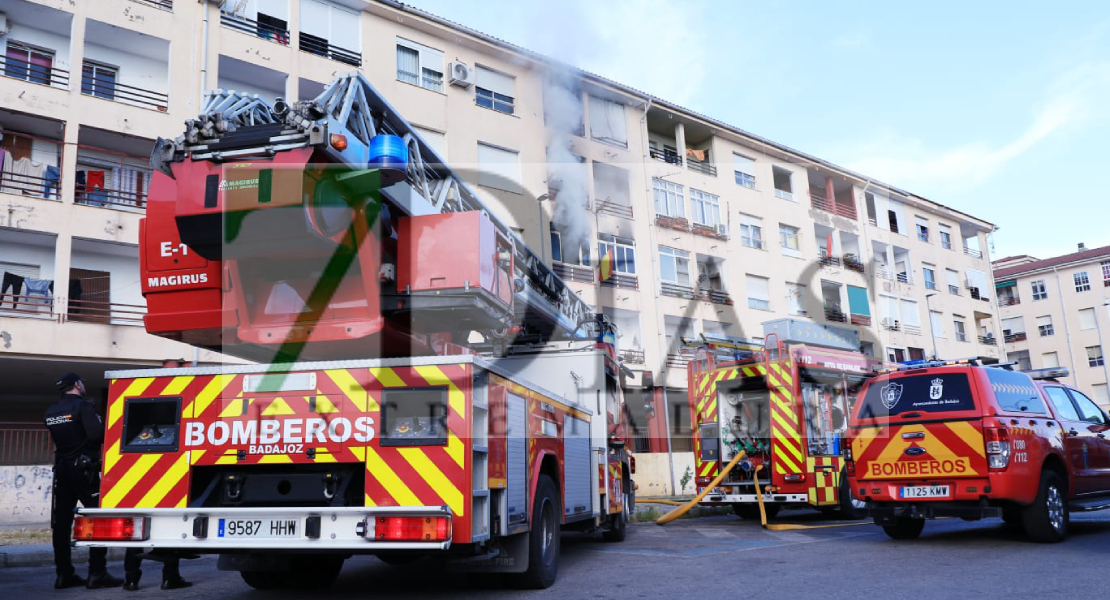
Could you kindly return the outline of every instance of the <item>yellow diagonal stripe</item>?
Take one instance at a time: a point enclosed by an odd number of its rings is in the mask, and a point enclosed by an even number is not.
[[[366,456],[364,447],[348,447],[348,450],[360,461],[365,462]]]
[[[431,365],[413,367],[418,373],[423,378],[431,385],[445,385],[449,387],[448,398],[448,403],[462,417],[466,418],[465,395],[437,366]]]
[[[199,449],[190,451],[190,464],[198,464],[203,456],[204,456],[207,450]]]
[[[369,495],[370,494],[364,494],[364,502],[365,506],[369,507],[373,507],[377,506],[375,502],[373,501]]]
[[[380,410],[378,403],[373,399],[351,374],[348,370],[344,369],[328,370],[326,373],[339,388],[355,406],[358,410],[363,412]]]
[[[446,448],[447,453],[460,467],[464,467],[464,462],[465,450],[464,445],[460,439],[453,432],[449,432],[448,441]]]
[[[222,418],[226,418],[244,416],[244,403],[242,399],[234,399],[226,402],[224,408],[218,417]],[[255,399],[248,399],[247,404],[248,407]]]
[[[182,453],[173,463],[161,478],[150,489],[139,501],[135,506],[138,508],[152,508],[158,506],[173,487],[184,478],[188,470],[188,462],[186,454]]]
[[[113,444],[110,445],[105,453],[104,464],[104,472],[106,473],[110,472],[121,457],[120,448],[121,443],[120,440],[116,440]]]
[[[149,387],[155,378],[140,378],[132,381],[122,393],[121,395],[112,401],[109,405],[107,428],[111,429],[122,416],[124,403],[123,399],[140,395]]]
[[[319,395],[316,398],[316,412],[321,414],[328,413],[336,413],[340,411],[327,396]]]
[[[384,368],[374,367],[369,369],[370,374],[381,383],[383,387],[406,387],[405,383],[391,368]]]
[[[385,489],[396,501],[401,506],[422,506],[420,501],[373,448],[366,447],[367,458],[366,462],[368,471]]]
[[[334,463],[338,462],[337,458],[332,454],[328,452],[320,452],[318,451],[315,455],[315,461],[318,463]]]
[[[801,470],[795,462],[785,454],[780,452],[775,455],[776,462],[786,468],[791,473],[801,472]]]
[[[717,407],[717,402],[714,398],[710,403],[708,407],[706,408],[705,413],[706,417],[711,417],[714,413]]]
[[[985,448],[983,436],[970,422],[964,421],[957,421],[944,424],[966,444],[973,449]]]
[[[427,456],[421,448],[406,447],[399,450],[402,456],[447,504],[455,515],[459,517],[464,516],[465,506],[462,493]]]
[[[280,415],[290,415],[295,413],[289,406],[283,398],[276,398],[260,413],[265,416]]]
[[[235,374],[223,374],[214,376],[210,382],[197,395],[192,405],[192,413],[188,416],[197,417],[202,415],[212,402],[235,378]]]
[[[271,454],[260,457],[258,464],[291,464],[293,461],[290,456],[282,454]]]
[[[101,506],[107,508],[115,508],[127,492],[131,491],[138,482],[158,461],[161,455],[155,454],[145,454],[138,459],[112,487],[101,499]]]
[[[165,387],[161,393],[161,395],[178,395],[193,381],[194,377],[192,376],[178,376],[173,379],[169,385]]]

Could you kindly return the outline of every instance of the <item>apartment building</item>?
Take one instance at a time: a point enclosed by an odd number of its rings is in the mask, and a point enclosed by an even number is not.
[[[1023,368],[1067,367],[1071,373],[1068,382],[1087,394],[1104,408],[1110,407],[1110,394],[1107,383],[1110,379],[1105,353],[1108,346],[1103,341],[1110,340],[1110,246],[1092,249],[1078,243],[1077,252],[1040,260],[1026,255],[1002,258],[993,262],[1000,316],[1000,323],[1007,360],[1016,362]]]
[[[48,299],[22,292],[19,304],[0,305],[3,364],[18,384],[0,389],[0,402],[22,407],[19,420],[35,419],[58,367],[78,369],[91,378],[108,366],[193,358],[192,349],[146,335],[139,326],[144,304],[138,289],[137,240],[151,173],[144,162],[155,139],[179,135],[183,121],[197,114],[204,89],[223,88],[294,100],[316,97],[333,75],[358,68],[420,132],[553,266],[578,294],[619,323],[623,361],[634,373],[628,395],[638,451],[689,450],[686,369],[690,356],[680,339],[706,333],[760,339],[763,321],[790,316],[860,331],[865,352],[898,361],[930,357],[1001,356],[988,250],[992,223],[609,80],[570,67],[391,0],[244,0],[220,2],[129,0],[71,3],[60,0],[5,0],[0,45],[5,48],[0,85],[1,146],[15,159],[0,188],[0,269],[15,276],[59,282]],[[597,265],[603,255],[612,256],[614,274],[600,283]],[[201,352],[201,362],[220,358]]]

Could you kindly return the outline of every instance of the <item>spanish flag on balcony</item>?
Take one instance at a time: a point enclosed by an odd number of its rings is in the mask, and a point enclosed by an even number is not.
[[[613,277],[614,267],[614,249],[611,245],[600,259],[599,264],[600,271],[599,274],[599,281],[603,283],[607,281]]]

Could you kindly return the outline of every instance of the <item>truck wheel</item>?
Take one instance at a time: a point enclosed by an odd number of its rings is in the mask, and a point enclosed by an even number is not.
[[[1046,470],[1041,475],[1039,491],[1033,503],[1023,510],[1022,521],[1027,536],[1034,541],[1044,543],[1056,543],[1064,540],[1067,534],[1069,517],[1066,499],[1066,492],[1059,476],[1055,472]]]
[[[631,517],[630,498],[630,494],[626,491],[623,495],[623,509],[621,513],[612,517],[612,523],[609,529],[603,532],[602,538],[606,542],[622,542],[626,537],[627,529],[627,525]]]
[[[924,526],[925,520],[921,518],[916,518],[898,517],[894,524],[882,526],[885,533],[893,539],[914,539],[920,536]]]
[[[741,518],[760,521],[761,517],[758,503],[733,503],[732,508],[734,513]],[[765,511],[768,519],[774,518],[779,512],[781,508],[781,504],[764,504]]]
[[[529,589],[546,589],[554,583],[557,577],[560,541],[561,506],[557,487],[548,475],[541,475],[538,481],[532,512],[532,523],[529,538],[529,548],[528,567],[526,571],[516,576],[517,587]]]
[[[838,491],[838,507],[836,516],[842,519],[857,519],[863,517],[866,504],[863,500],[858,500],[853,495],[846,471],[842,471],[840,477],[840,485]]]

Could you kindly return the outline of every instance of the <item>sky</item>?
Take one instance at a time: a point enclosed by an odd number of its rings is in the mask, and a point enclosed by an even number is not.
[[[874,2],[655,0],[408,0],[421,9],[662,98],[740,128],[994,223],[1000,229],[991,236],[992,258],[1025,253],[1041,258],[1074,252],[1081,241],[1089,248],[1110,245],[1110,182],[1100,183],[1110,176],[1110,1]]]

